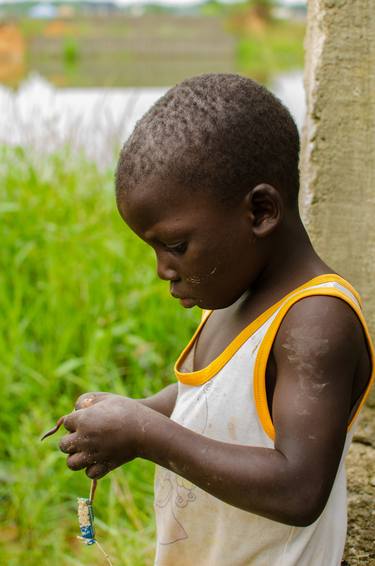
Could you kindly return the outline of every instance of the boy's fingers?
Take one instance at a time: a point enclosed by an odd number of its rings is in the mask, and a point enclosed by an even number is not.
[[[75,411],[65,416],[64,419],[63,423],[66,430],[70,432],[75,432],[77,428],[78,420],[80,415],[80,411]]]
[[[66,435],[62,437],[59,443],[59,447],[62,452],[68,454],[72,454],[78,450],[77,442],[78,438],[77,433],[73,433],[73,434]]]
[[[95,460],[93,455],[88,454],[84,452],[78,452],[71,455],[67,458],[67,465],[71,470],[76,471],[87,467],[88,466],[94,465]]]
[[[90,407],[103,399],[107,394],[108,393],[98,392],[91,392],[83,394],[77,399],[77,400],[75,404],[75,409],[77,410],[84,409]]]
[[[103,464],[102,464],[93,463],[93,464],[88,466],[86,470],[86,475],[91,479],[100,479],[110,471],[109,467]]]

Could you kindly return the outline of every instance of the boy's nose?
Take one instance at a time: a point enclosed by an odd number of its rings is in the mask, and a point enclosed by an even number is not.
[[[177,272],[170,263],[170,258],[166,257],[166,255],[158,253],[157,256],[157,274],[160,279],[170,281],[177,281],[179,277]]]

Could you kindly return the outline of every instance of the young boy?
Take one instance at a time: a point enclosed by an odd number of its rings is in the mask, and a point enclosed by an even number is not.
[[[297,212],[299,135],[289,113],[271,93],[251,80],[236,75],[214,74],[187,79],[164,95],[139,122],[122,151],[117,170],[116,187],[118,208],[126,224],[156,252],[158,276],[169,282],[171,294],[186,308],[197,305],[203,309],[202,323],[175,365],[178,383],[145,400],[138,401],[107,393],[90,393],[79,398],[76,411],[65,417],[65,427],[71,432],[61,440],[61,450],[69,455],[68,466],[74,470],[85,468],[89,477],[98,478],[138,456],[158,463],[155,500],[158,533],[156,563],[160,566],[336,566],[341,563],[346,531],[346,495],[344,461],[353,433],[353,426],[373,380],[374,354],[356,291],[317,257]]]

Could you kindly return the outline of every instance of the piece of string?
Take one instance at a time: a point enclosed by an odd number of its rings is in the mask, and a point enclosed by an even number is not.
[[[93,539],[97,545],[99,549],[105,558],[109,566],[113,566],[113,564],[110,559],[108,554],[105,551],[103,547],[96,538],[94,539]],[[93,502],[97,486],[97,480],[93,479],[91,483],[89,498],[90,504],[93,504]],[[84,537],[78,536],[79,539],[85,541]]]
[[[104,550],[102,546],[98,541],[99,540],[95,539],[98,547],[107,561],[109,565],[109,566],[113,566],[113,564],[110,559],[108,555]]]
[[[113,564],[110,559],[108,554],[105,551],[103,547],[96,538],[94,539],[92,539],[98,547],[101,552],[105,558],[109,565],[109,566],[113,566]],[[81,536],[77,536],[78,539],[81,540],[87,544],[87,542],[85,538]]]

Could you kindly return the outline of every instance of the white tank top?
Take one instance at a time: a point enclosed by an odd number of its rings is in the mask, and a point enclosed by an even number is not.
[[[268,357],[277,331],[286,313],[299,299],[314,295],[327,295],[341,298],[353,308],[362,323],[372,356],[372,376],[358,408],[350,423],[342,457],[328,502],[320,517],[308,527],[293,527],[244,511],[225,503],[172,472],[157,466],[155,485],[155,507],[157,527],[156,566],[338,566],[341,562],[346,536],[346,482],[344,462],[353,434],[353,425],[374,380],[374,353],[366,325],[361,312],[359,296],[349,283],[338,276],[329,274],[317,277],[292,292],[261,315],[238,335],[215,360],[202,370],[189,371],[189,362],[196,338],[210,313],[205,311],[198,329],[176,363],[175,370],[179,383],[178,397],[171,419],[198,433],[217,440],[236,444],[274,448],[274,430],[267,403],[265,376]]]

